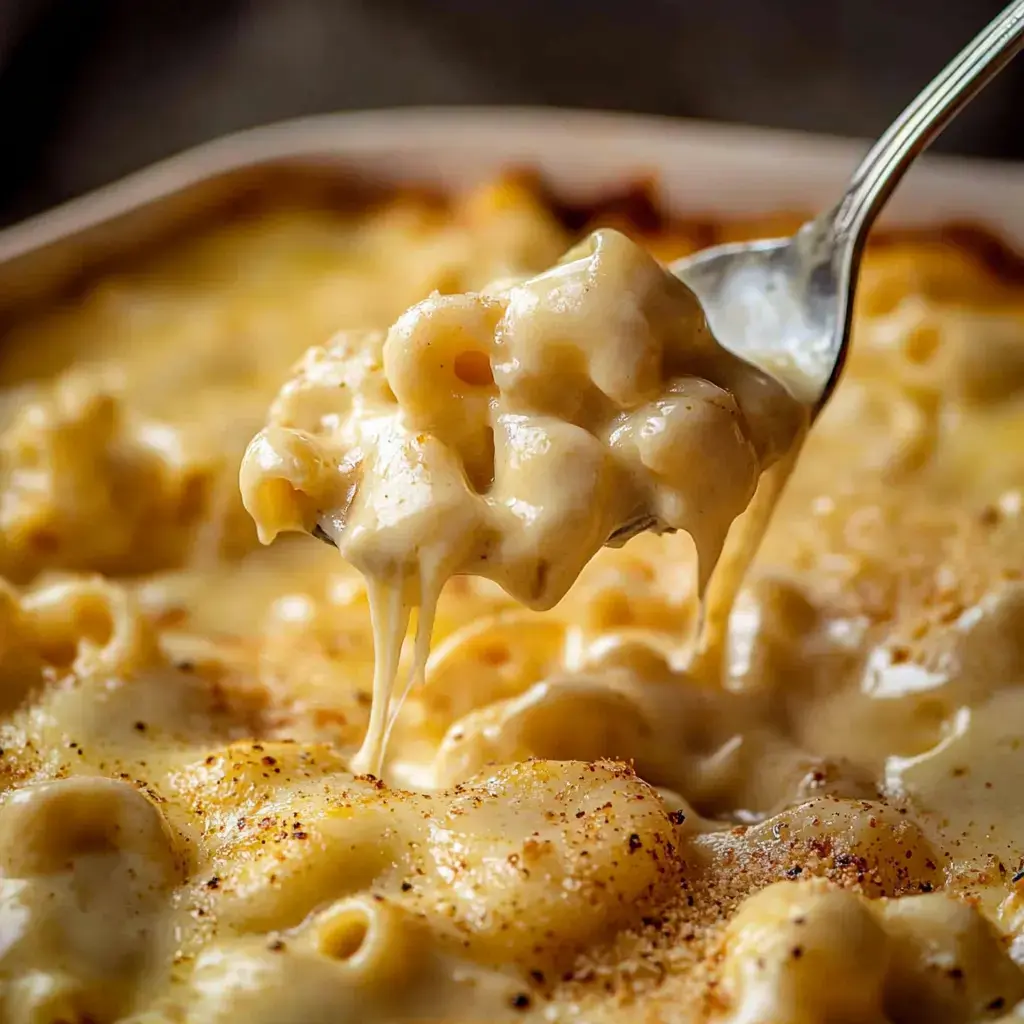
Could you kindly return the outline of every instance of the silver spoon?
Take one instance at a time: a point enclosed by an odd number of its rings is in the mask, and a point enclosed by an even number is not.
[[[849,342],[852,307],[863,246],[871,226],[913,161],[1024,46],[1024,0],[1017,0],[996,17],[924,90],[879,139],[857,167],[838,205],[800,228],[793,237],[722,245],[704,250],[675,263],[670,269],[696,294],[718,343],[779,379],[818,416],[842,373]],[[618,546],[639,532],[661,527],[654,517],[642,517],[613,532],[608,543]]]
[[[853,301],[864,242],[874,221],[913,162],[969,102],[1001,71],[1024,45],[1024,0],[1011,3],[924,89],[872,147],[856,169],[839,204],[801,227],[793,237],[727,244],[707,249],[674,263],[671,269],[698,297],[715,338],[730,351],[779,379],[818,416],[831,394],[842,372],[848,346]],[[665,531],[655,517],[643,516],[615,530],[606,543],[616,547],[645,530]],[[312,535],[334,546],[328,534],[317,524]]]

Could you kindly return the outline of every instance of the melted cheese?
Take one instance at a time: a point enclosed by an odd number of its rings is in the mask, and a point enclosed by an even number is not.
[[[781,458],[788,473],[803,435],[808,413],[778,383],[717,345],[691,292],[634,243],[615,231],[599,231],[552,269],[527,280],[467,295],[433,295],[402,315],[388,333],[347,334],[306,354],[272,408],[270,424],[250,444],[241,467],[241,494],[266,544],[286,530],[321,531],[367,579],[377,655],[370,726],[353,765],[380,776],[386,736],[405,695],[392,696],[411,604],[420,608],[409,687],[422,680],[438,597],[452,575],[467,574],[491,579],[518,601],[541,611],[559,602],[600,547],[636,522],[689,533],[696,545],[700,593],[714,572],[733,522],[750,505],[762,474]],[[716,648],[735,593],[775,499],[770,494],[751,534],[742,539],[712,599]]]
[[[847,376],[810,435],[732,614],[720,671],[690,659],[698,618],[696,545],[684,531],[599,550],[550,611],[526,610],[491,580],[457,575],[441,590],[429,658],[393,727],[383,781],[352,775],[348,758],[368,732],[374,673],[369,591],[360,574],[310,538],[289,535],[262,549],[237,491],[239,460],[290,368],[311,347],[381,329],[432,293],[482,292],[493,279],[522,281],[552,265],[573,240],[534,193],[510,182],[441,205],[407,196],[353,214],[285,208],[209,229],[9,328],[0,354],[0,694],[0,1021],[158,1024],[244,1020],[259,1024],[401,1020],[927,1024],[1009,1018],[1024,996],[1021,774],[1024,668],[1024,291],[963,248],[929,235],[876,245],[867,252]],[[641,241],[667,263],[698,243],[788,230],[789,225],[745,224],[665,232]],[[415,651],[405,643],[397,660],[404,679]],[[506,302],[514,282],[480,302]]]

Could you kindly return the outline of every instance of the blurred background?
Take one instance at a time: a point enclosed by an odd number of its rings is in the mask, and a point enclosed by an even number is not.
[[[1005,0],[615,0],[215,0],[0,0],[0,224],[10,222],[191,145],[235,129],[297,115],[338,110],[420,104],[537,104],[639,111],[874,137],[931,77],[1005,4]],[[940,140],[939,149],[1002,159],[1023,159],[1024,58],[1013,64]]]

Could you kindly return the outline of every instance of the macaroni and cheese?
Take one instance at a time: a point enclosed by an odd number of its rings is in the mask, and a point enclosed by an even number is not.
[[[0,347],[0,771],[0,1020],[16,1023],[523,1021],[907,1024],[1021,1019],[1024,1007],[1024,815],[1019,798],[1024,730],[1024,278],[1013,259],[938,232],[880,240],[867,251],[847,375],[807,439],[719,643],[720,659],[692,661],[702,590],[729,524],[799,444],[803,421],[780,394],[764,418],[677,288],[618,229],[664,261],[727,238],[779,233],[779,224],[651,225],[613,209],[579,231],[532,187],[507,179],[447,203],[409,193],[352,210],[280,204],[208,227],[9,324]],[[382,442],[427,458],[446,511],[432,523],[428,505],[401,506],[422,546],[410,562],[360,503],[353,453]],[[379,776],[352,770],[375,708],[371,605],[391,623],[415,603],[433,647],[420,674],[414,638],[376,668],[412,680]],[[389,606],[357,570],[307,536],[288,534],[262,548],[237,488],[242,455],[290,373],[248,466],[263,471],[285,457],[292,488],[246,486],[246,499],[272,529],[318,526],[397,595]],[[639,334],[599,303],[617,273],[653,303]],[[590,305],[531,320],[517,311],[600,276],[602,252],[611,259]],[[647,511],[680,532],[600,546],[625,520]],[[534,430],[544,434],[541,474],[505,446]],[[708,442],[723,459],[716,489],[697,492]],[[645,338],[652,349],[603,349],[592,321],[610,338]],[[498,548],[509,575],[481,560],[483,537]],[[571,242],[605,232],[544,278]],[[643,426],[651,409],[665,425],[667,446]],[[553,488],[568,504],[544,504],[536,489]]]
[[[524,605],[544,610],[561,600],[598,549],[637,522],[689,533],[696,543],[698,590],[702,595],[735,520],[750,504],[763,472],[780,459],[791,466],[809,413],[777,382],[717,344],[691,291],[642,249],[617,232],[602,230],[550,270],[524,281],[466,295],[433,295],[402,315],[389,332],[339,336],[330,348],[311,348],[273,406],[270,423],[250,444],[241,467],[242,496],[266,544],[283,531],[321,532],[366,576],[377,658],[370,726],[353,764],[381,775],[386,724],[400,709],[391,692],[412,605],[420,607],[410,685],[422,679],[437,601],[446,580],[459,573],[489,578]],[[740,576],[734,569],[723,584],[728,596],[714,603],[728,610]]]

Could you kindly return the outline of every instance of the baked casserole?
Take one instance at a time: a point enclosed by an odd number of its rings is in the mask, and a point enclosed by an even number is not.
[[[1024,1016],[1024,280],[1017,257],[986,237],[946,231],[880,238],[869,250],[860,285],[852,355],[843,383],[808,437],[733,611],[715,673],[695,673],[681,657],[699,627],[702,537],[644,535],[588,558],[608,523],[586,532],[625,486],[608,479],[546,528],[545,539],[580,571],[575,583],[548,574],[450,578],[424,631],[434,647],[390,726],[386,756],[354,763],[375,703],[371,584],[316,540],[289,534],[262,548],[238,490],[239,462],[282,383],[292,374],[323,425],[356,366],[363,399],[415,401],[428,364],[396,384],[378,333],[426,295],[452,296],[544,271],[595,226],[610,247],[625,233],[664,262],[719,240],[783,233],[791,223],[665,223],[639,193],[583,214],[553,204],[535,184],[512,176],[450,201],[410,192],[360,205],[268,202],[197,230],[11,321],[0,345],[0,574],[3,802],[0,806],[0,1021],[13,1023],[450,1021],[725,1022],[729,1024],[949,1024]],[[722,462],[707,465],[730,523],[780,443],[736,443],[750,471],[730,479]],[[562,463],[546,463],[540,481],[575,480],[589,443],[576,436]],[[487,443],[464,461],[471,488],[484,494],[497,478]],[[471,357],[457,376],[469,386],[490,387],[503,370]],[[515,386],[541,389],[563,346]],[[409,675],[417,644],[395,647],[393,674]],[[636,443],[647,468],[675,453]],[[493,331],[491,298],[467,313]],[[445,514],[456,538],[469,534],[454,505]],[[413,341],[448,344],[446,330]]]

